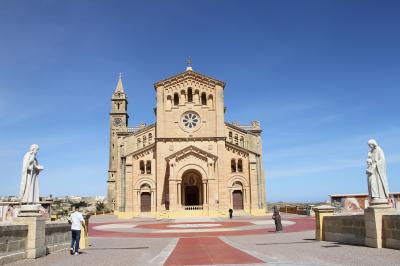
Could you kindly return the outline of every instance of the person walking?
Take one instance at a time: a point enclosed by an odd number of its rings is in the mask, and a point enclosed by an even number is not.
[[[86,226],[85,225],[85,221],[82,214],[79,210],[80,210],[79,207],[76,207],[74,212],[71,214],[69,222],[71,225],[72,238],[70,252],[71,255],[79,255],[79,245],[81,233],[81,226],[87,232]]]
[[[229,210],[229,216],[231,220],[233,215],[233,210],[231,207]]]
[[[273,210],[273,214],[272,219],[274,220],[276,229],[276,232],[282,232],[283,230],[282,226],[280,213],[278,207],[276,206],[274,206]]]

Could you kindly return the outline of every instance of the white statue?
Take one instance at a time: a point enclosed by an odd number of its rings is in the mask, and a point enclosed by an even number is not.
[[[33,144],[28,152],[24,155],[22,171],[21,178],[20,195],[20,199],[21,203],[28,203],[30,204],[35,203],[39,203],[39,188],[38,177],[39,173],[43,170],[43,166],[39,165],[37,160],[36,155],[39,149],[39,145]]]
[[[368,146],[371,148],[368,154],[367,167],[368,184],[369,196],[371,203],[387,203],[389,196],[388,184],[387,180],[386,169],[386,162],[383,151],[378,145],[374,139],[370,139],[368,142]]]

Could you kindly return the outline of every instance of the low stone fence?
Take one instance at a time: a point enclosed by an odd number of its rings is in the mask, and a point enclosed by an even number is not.
[[[0,265],[12,262],[26,258],[26,249],[28,230],[28,225],[4,224],[0,224]],[[62,223],[48,222],[45,226],[45,236],[46,254],[62,250],[67,250],[69,247],[71,239],[70,226],[68,223]]]
[[[330,241],[347,244],[358,245],[363,245],[378,248],[385,248],[400,249],[400,213],[393,209],[386,206],[382,206],[367,208],[364,212],[364,214],[356,215],[334,215],[335,207],[324,205],[315,208],[316,218],[316,230],[315,232],[316,240],[325,241]]]
[[[351,215],[347,216],[330,216],[324,217],[323,229],[324,237],[325,241],[331,241],[343,243],[347,244],[360,245],[364,245],[365,241],[365,228],[364,215]]]
[[[28,225],[0,224],[0,265],[14,261],[23,259],[26,257],[25,252],[25,248],[28,231]]]
[[[400,249],[400,215],[383,215],[383,246],[389,248],[396,249]]]
[[[59,223],[54,222],[50,223],[46,223],[45,232],[45,242],[47,253],[50,253],[62,250],[64,250],[68,249],[71,243],[71,237],[70,224],[66,223]]]

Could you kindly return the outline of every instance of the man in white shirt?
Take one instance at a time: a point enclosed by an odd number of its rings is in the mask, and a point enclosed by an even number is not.
[[[74,212],[71,214],[69,222],[71,225],[72,238],[70,251],[71,255],[76,254],[74,255],[79,255],[79,246],[81,231],[81,226],[83,227],[86,232],[85,222],[83,216],[81,212],[79,212],[79,207],[76,207]]]

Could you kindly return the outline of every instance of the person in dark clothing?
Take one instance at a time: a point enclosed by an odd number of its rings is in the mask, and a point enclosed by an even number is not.
[[[229,215],[230,219],[232,219],[233,213],[233,211],[230,207],[229,211]]]
[[[276,232],[282,232],[283,230],[282,224],[281,222],[281,218],[278,207],[276,206],[274,206],[273,210],[273,214],[272,218],[275,222]]]

